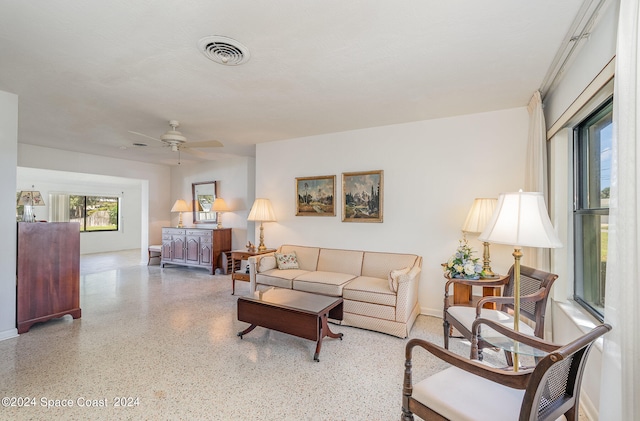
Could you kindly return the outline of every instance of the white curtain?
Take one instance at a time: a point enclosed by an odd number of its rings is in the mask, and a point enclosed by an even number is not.
[[[65,194],[49,194],[49,222],[69,222],[69,195]]]
[[[529,126],[527,152],[525,167],[525,183],[524,190],[528,191],[541,192],[548,207],[547,162],[547,153],[546,128],[540,92],[536,91],[533,95],[528,105],[529,119]],[[540,249],[528,248],[524,250],[523,263],[528,266],[544,270],[550,270],[550,252],[546,249]]]
[[[638,419],[640,412],[640,266],[640,241],[638,225],[640,192],[640,180],[638,169],[640,162],[638,143],[638,123],[640,115],[640,102],[638,57],[640,8],[637,0],[621,0],[618,31],[614,101],[612,162],[608,250],[606,281],[605,322],[612,325],[613,330],[605,336],[603,357],[600,404],[600,419],[624,421]]]

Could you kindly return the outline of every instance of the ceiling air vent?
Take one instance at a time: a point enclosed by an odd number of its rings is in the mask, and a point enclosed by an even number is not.
[[[248,49],[236,40],[222,36],[210,36],[200,39],[198,42],[198,46],[201,52],[209,59],[220,64],[233,66],[242,64],[249,60],[250,56]]]

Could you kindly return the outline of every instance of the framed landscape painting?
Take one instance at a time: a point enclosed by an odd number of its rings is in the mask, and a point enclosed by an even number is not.
[[[296,216],[335,216],[335,175],[329,176],[303,177],[296,178]]]
[[[343,202],[342,219],[343,222],[383,222],[383,170],[375,170],[377,171],[358,172],[342,173],[342,180]]]

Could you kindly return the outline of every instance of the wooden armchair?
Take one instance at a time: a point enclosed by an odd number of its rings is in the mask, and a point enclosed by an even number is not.
[[[478,301],[476,307],[450,305],[449,292],[450,285],[457,282],[475,286],[496,286],[496,280],[475,280],[451,279],[446,283],[445,289],[443,319],[444,335],[444,348],[448,349],[452,326],[459,331],[462,336],[470,341],[472,340],[472,323],[480,317],[495,321],[510,328],[514,327],[513,315],[514,303],[514,269],[512,265],[501,297],[485,297]],[[534,328],[521,319],[519,326],[519,331],[524,334],[542,338],[544,333],[544,320],[548,297],[553,283],[557,279],[557,275],[521,265],[520,289],[521,293],[520,304],[520,315],[535,323]],[[493,346],[485,342],[480,332],[477,339],[478,350],[477,359],[482,360],[482,349]],[[482,308],[485,303],[496,303],[497,309]],[[511,354],[505,352],[507,363],[511,364]]]
[[[414,414],[425,420],[453,420],[460,421],[555,420],[563,414],[568,421],[578,421],[579,397],[583,372],[590,349],[596,339],[611,329],[610,325],[602,325],[563,347],[504,328],[496,322],[495,327],[511,338],[549,352],[534,368],[518,372],[507,371],[490,367],[482,363],[462,357],[432,343],[418,339],[411,339],[406,346],[406,351],[401,421],[414,421]],[[414,385],[412,379],[412,355],[414,347],[421,347],[452,366],[425,379]]]

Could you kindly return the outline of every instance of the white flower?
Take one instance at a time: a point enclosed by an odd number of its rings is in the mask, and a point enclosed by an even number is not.
[[[467,275],[475,275],[475,263],[469,260],[465,263],[464,268],[464,273]]]

